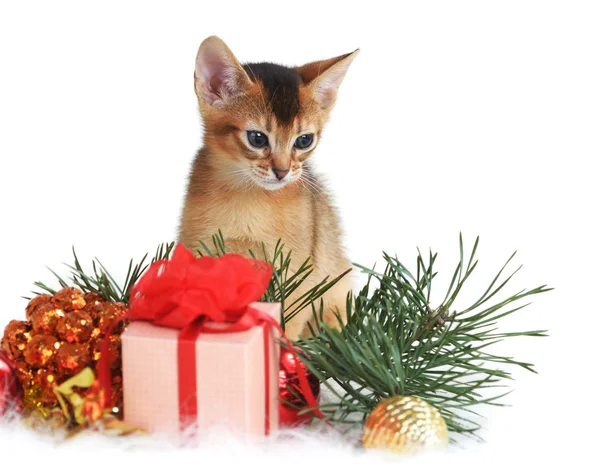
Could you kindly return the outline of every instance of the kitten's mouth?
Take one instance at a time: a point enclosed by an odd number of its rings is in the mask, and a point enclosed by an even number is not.
[[[278,190],[298,180],[302,171],[295,171],[287,175],[284,178],[280,179],[271,178],[261,174],[253,174],[252,180],[253,179],[255,184],[260,187],[267,190],[272,191]]]
[[[268,190],[276,190],[281,188],[288,184],[291,180],[275,180],[257,179],[256,184],[261,187]]]

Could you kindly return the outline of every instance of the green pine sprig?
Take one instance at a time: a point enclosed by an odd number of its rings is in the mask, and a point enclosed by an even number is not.
[[[94,293],[98,294],[108,301],[128,303],[131,289],[147,269],[151,263],[169,258],[176,243],[163,243],[157,247],[155,254],[151,260],[147,261],[149,254],[145,254],[140,261],[134,264],[133,259],[130,260],[124,282],[120,285],[100,261],[96,257],[92,262],[91,272],[84,270],[73,247],[73,265],[65,264],[70,272],[70,278],[65,280],[53,270],[49,269],[56,278],[61,288],[72,286],[79,288],[85,293]],[[33,291],[34,296],[43,293],[56,294],[57,290],[38,280],[34,285],[43,291]]]
[[[474,435],[480,427],[478,410],[481,404],[503,405],[498,401],[508,392],[501,390],[512,376],[508,368],[515,366],[534,372],[532,364],[492,353],[489,347],[507,338],[523,336],[543,337],[547,331],[499,332],[498,321],[528,306],[521,300],[550,290],[546,285],[503,296],[505,288],[518,269],[503,279],[503,273],[515,254],[505,264],[481,296],[467,307],[457,310],[453,308],[466,282],[472,275],[477,265],[475,258],[479,239],[475,243],[468,259],[464,255],[462,234],[460,240],[460,257],[444,300],[437,308],[430,305],[433,280],[436,276],[434,265],[437,256],[430,252],[426,261],[419,251],[416,274],[412,274],[397,258],[384,253],[385,268],[383,272],[357,265],[368,277],[368,282],[356,296],[349,296],[347,302],[347,323],[337,328],[327,326],[322,320],[322,311],[314,311],[316,327],[310,326],[313,336],[301,339],[296,343],[308,355],[305,364],[328,388],[336,399],[320,405],[320,409],[331,422],[345,425],[348,431],[360,426],[379,402],[389,397],[400,395],[412,395],[420,397],[439,408],[452,433]]]

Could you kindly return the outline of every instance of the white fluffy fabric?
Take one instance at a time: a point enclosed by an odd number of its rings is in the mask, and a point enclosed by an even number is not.
[[[1,468],[8,461],[15,463],[17,467],[37,468],[58,467],[95,468],[131,467],[135,469],[143,467],[161,467],[167,469],[217,467],[249,467],[304,468],[308,469],[354,467],[371,469],[387,467],[438,467],[443,468],[488,467],[505,467],[517,460],[524,462],[533,457],[539,463],[546,460],[550,461],[555,451],[549,447],[542,453],[529,446],[527,441],[522,440],[518,446],[506,447],[464,440],[443,450],[430,450],[414,455],[401,455],[384,451],[364,450],[355,439],[342,437],[337,431],[325,428],[308,428],[280,431],[277,436],[250,441],[221,428],[215,428],[183,443],[166,436],[157,435],[118,437],[108,436],[98,432],[87,431],[67,440],[61,432],[42,433],[34,431],[17,418],[0,419],[0,454]]]
[[[27,467],[102,467],[129,467],[159,463],[159,467],[169,468],[234,467],[276,467],[283,468],[302,467],[309,469],[324,467],[398,467],[411,461],[413,468],[416,464],[439,465],[441,461],[447,468],[455,464],[464,467],[463,462],[472,458],[468,451],[452,448],[442,452],[430,452],[412,456],[403,456],[381,451],[366,451],[355,446],[335,432],[304,429],[280,432],[276,438],[270,438],[249,442],[222,429],[215,429],[191,442],[182,445],[164,436],[113,437],[93,432],[84,432],[66,441],[61,434],[41,434],[30,429],[17,419],[10,422],[4,420],[0,426],[0,447],[4,456],[9,456],[15,463],[20,459],[28,462]]]
[[[140,469],[148,467],[170,469],[239,467],[325,469],[357,468],[376,469],[387,467],[434,468],[507,468],[518,462],[517,467],[538,467],[544,463],[555,464],[560,461],[586,461],[585,453],[593,436],[588,430],[594,419],[584,413],[565,414],[565,409],[552,409],[535,404],[535,393],[531,389],[522,396],[524,402],[514,401],[515,406],[501,407],[481,405],[473,409],[488,418],[478,419],[483,427],[477,434],[480,440],[450,434],[454,441],[447,448],[439,450],[425,450],[418,454],[403,455],[381,450],[366,450],[360,446],[361,430],[343,436],[336,425],[332,428],[322,424],[291,430],[284,430],[269,438],[248,439],[225,428],[214,428],[181,438],[165,435],[140,435],[119,437],[89,430],[67,439],[62,431],[33,431],[15,413],[0,419],[0,469],[4,469],[6,460],[19,464],[19,458],[28,462],[26,468],[75,467],[85,469],[99,467],[106,469],[122,467]],[[321,402],[331,402],[334,398],[326,387],[322,385]],[[520,381],[533,383],[540,377],[522,377]]]

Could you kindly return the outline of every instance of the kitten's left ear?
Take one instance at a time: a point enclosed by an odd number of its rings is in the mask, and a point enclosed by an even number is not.
[[[361,50],[357,48],[354,52],[333,58],[321,61],[312,62],[296,68],[302,79],[305,84],[309,85],[322,108],[330,108],[334,103],[337,95],[337,91],[342,82],[351,63]]]
[[[199,48],[197,55],[194,75],[196,94],[210,105],[216,107],[222,107],[229,98],[244,92],[251,86],[251,81],[241,65],[226,44],[219,37],[211,36],[203,41]]]

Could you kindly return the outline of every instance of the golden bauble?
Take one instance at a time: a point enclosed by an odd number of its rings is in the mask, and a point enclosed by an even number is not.
[[[396,452],[411,453],[424,448],[438,448],[446,446],[448,441],[448,429],[445,421],[437,409],[425,401],[415,396],[397,396],[381,401],[369,415],[364,425],[363,444],[364,448],[373,448],[388,449]]]

